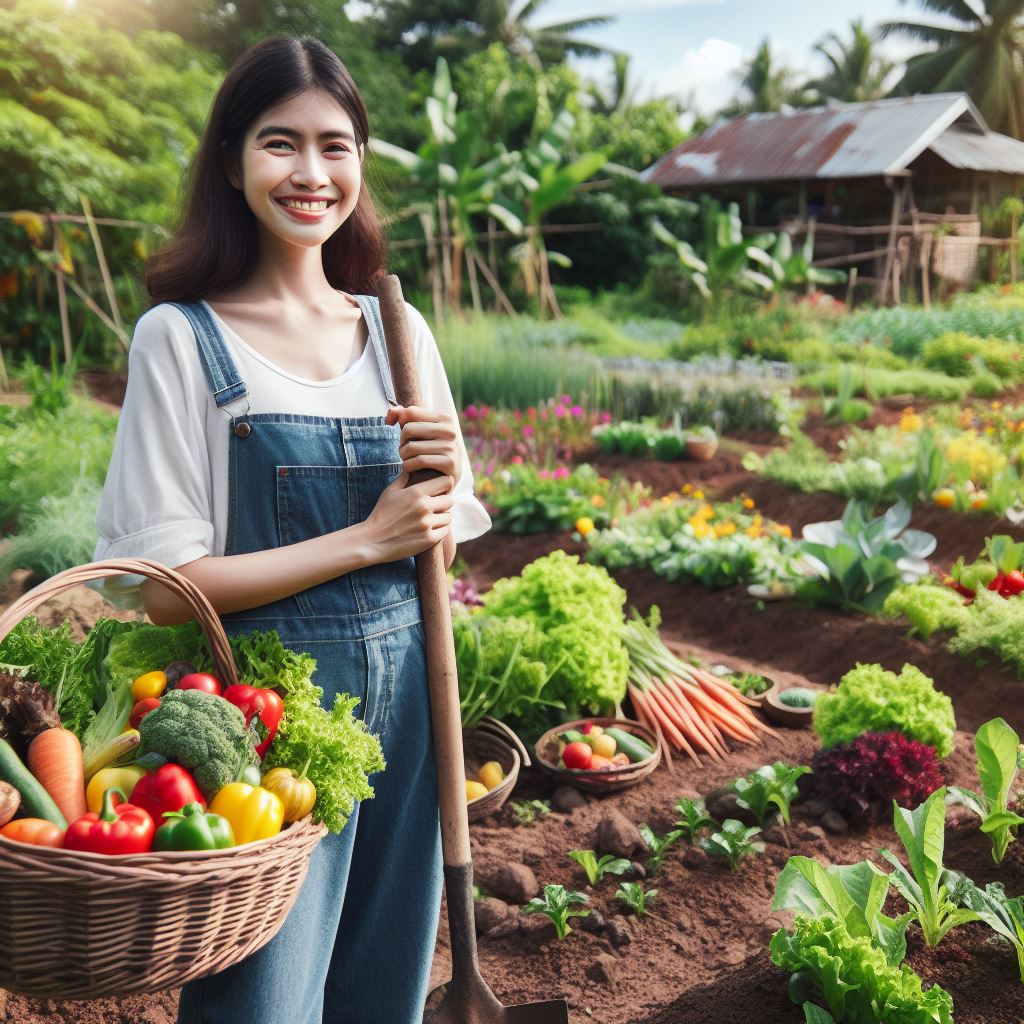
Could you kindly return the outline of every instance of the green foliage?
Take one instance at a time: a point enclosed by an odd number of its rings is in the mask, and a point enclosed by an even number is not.
[[[798,791],[797,780],[811,770],[806,766],[793,766],[780,762],[758,768],[747,776],[733,782],[731,788],[737,796],[737,803],[740,807],[751,811],[763,828],[777,813],[784,825],[790,823],[790,806]]]
[[[866,418],[871,413],[871,404],[853,397],[856,381],[856,373],[850,364],[844,364],[840,369],[840,377],[836,397],[834,401],[824,403],[824,413],[827,421],[835,423],[855,423]]]
[[[695,800],[688,798],[681,798],[675,802],[675,809],[680,818],[675,823],[678,830],[691,844],[695,843],[700,832],[716,825],[715,820],[709,816],[703,800]]]
[[[798,586],[800,595],[814,604],[834,605],[846,610],[879,611],[892,591],[901,583],[911,583],[928,572],[926,557],[935,549],[936,539],[932,534],[908,528],[911,517],[910,507],[903,501],[892,507],[881,517],[871,518],[868,504],[851,500],[845,509],[841,520],[805,525],[799,550],[817,575]]]
[[[898,588],[889,595],[882,608],[882,615],[905,618],[910,624],[913,631],[926,640],[939,630],[957,630],[967,622],[969,614],[962,597],[950,587],[941,584],[928,576],[914,584]]]
[[[953,1000],[940,986],[934,985],[925,991],[920,977],[905,965],[898,967],[889,963],[884,953],[866,937],[852,937],[842,922],[829,915],[814,917],[797,914],[792,935],[781,929],[771,938],[770,949],[773,963],[800,976],[809,984],[817,998],[822,999],[837,1024],[874,1024],[881,1021],[899,1021],[903,1024],[953,1024]]]
[[[971,388],[971,381],[953,377],[931,370],[916,368],[898,369],[870,366],[865,366],[858,369],[853,381],[853,393],[879,399],[894,395],[907,394],[943,401],[959,401],[965,399]],[[803,375],[800,379],[801,387],[836,394],[843,379],[844,368],[839,366],[831,366]]]
[[[521,913],[527,915],[541,913],[548,917],[554,926],[558,940],[563,940],[572,930],[568,922],[571,917],[589,916],[590,910],[579,909],[576,905],[590,902],[584,893],[566,890],[562,885],[544,885],[543,897],[534,897],[528,904],[521,908]]]
[[[559,665],[549,684],[552,696],[565,702],[570,719],[580,716],[576,713],[585,707],[596,714],[611,707],[625,697],[628,657],[621,638],[626,594],[602,567],[580,564],[578,558],[558,550],[527,565],[518,577],[499,579],[483,598],[487,613],[500,617],[523,617],[532,621],[545,635],[541,652],[546,665]]]
[[[975,745],[978,761],[978,772],[982,787],[982,794],[959,787],[949,787],[950,797],[974,811],[981,819],[981,831],[990,835],[993,859],[997,864],[1002,862],[1008,845],[1017,838],[1017,830],[1024,822],[1024,817],[1008,809],[1014,796],[1013,789],[1018,774],[1020,741],[1017,734],[1003,718],[997,718],[983,724],[975,734]]]
[[[640,918],[646,916],[649,911],[649,904],[655,900],[659,893],[659,889],[650,889],[645,892],[640,882],[633,881],[621,883],[615,894],[616,898],[626,904]]]
[[[930,946],[938,945],[952,927],[977,920],[977,914],[961,907],[965,889],[964,876],[943,867],[946,788],[942,787],[934,792],[918,807],[911,811],[894,804],[894,826],[903,845],[910,865],[909,871],[891,851],[883,849],[880,854],[893,866],[889,881],[909,905],[910,911],[921,927],[925,943]]]
[[[989,925],[997,934],[1011,943],[1017,955],[1020,981],[1024,984],[1024,897],[1007,898],[1003,884],[996,882],[990,883],[982,890],[969,880],[965,880],[962,896],[964,905],[976,914],[977,919]]]
[[[1021,361],[1021,349],[1019,344],[995,338],[980,338],[961,332],[950,332],[926,341],[922,349],[922,360],[924,365],[953,377],[971,377],[980,370],[989,371],[1003,381],[1013,381],[1019,379],[1024,371],[1024,365]]]
[[[1024,676],[1024,601],[1007,600],[983,588],[977,592],[974,602],[967,610],[968,614],[966,621],[959,625],[957,634],[949,640],[949,649],[962,655],[969,655],[991,651],[1016,669],[1018,675]]]
[[[889,890],[889,877],[869,860],[850,865],[824,865],[811,858],[796,856],[790,858],[777,879],[772,911],[788,910],[816,917],[831,915],[842,923],[851,937],[869,939],[884,953],[889,964],[896,967],[906,956],[906,930],[912,915],[907,912],[897,918],[890,918],[882,912]]]
[[[904,665],[899,675],[883,669],[879,664],[859,664],[843,676],[835,692],[822,694],[815,703],[814,728],[826,749],[854,740],[863,733],[896,731],[911,739],[916,739],[935,748],[941,758],[952,753],[956,726],[951,699],[934,688],[933,681],[912,665]]]
[[[645,866],[649,873],[654,873],[660,869],[669,849],[679,838],[683,833],[679,830],[671,830],[665,834],[660,836],[656,833],[646,824],[639,824],[638,829],[650,854]]]
[[[549,801],[535,799],[527,800],[510,801],[510,806],[517,825],[526,826],[533,824],[538,817],[545,817],[549,814],[551,809]]]
[[[621,875],[631,870],[631,865],[628,860],[609,854],[602,855],[598,860],[593,850],[572,850],[566,855],[582,867],[591,886],[596,886],[606,874]]]
[[[709,855],[726,859],[731,870],[738,870],[741,862],[744,858],[753,854],[764,852],[764,843],[753,838],[761,833],[760,827],[747,827],[736,819],[726,819],[722,824],[720,830],[716,831],[709,837],[700,838],[699,844]]]

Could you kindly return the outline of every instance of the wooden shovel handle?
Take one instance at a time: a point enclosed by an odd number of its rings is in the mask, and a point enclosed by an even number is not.
[[[468,865],[471,859],[470,838],[466,796],[460,701],[449,596],[442,544],[438,543],[416,557],[425,634],[432,727],[435,742],[443,857],[446,866]],[[398,278],[391,274],[381,281],[378,291],[389,362],[398,403],[403,406],[420,404],[418,375],[403,296]],[[441,474],[429,470],[414,474],[413,482]]]

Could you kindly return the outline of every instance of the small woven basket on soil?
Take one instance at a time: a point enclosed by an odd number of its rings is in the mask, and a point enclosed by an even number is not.
[[[563,784],[598,794],[617,792],[636,784],[652,773],[661,761],[662,752],[659,739],[641,723],[632,720],[611,718],[590,718],[564,724],[548,731],[535,744],[535,762],[540,769]],[[613,726],[638,737],[654,749],[654,754],[643,761],[609,771],[570,770],[558,768],[559,750],[559,734],[572,729],[577,729],[587,721],[605,728]]]
[[[530,759],[523,743],[510,728],[499,720],[485,716],[480,722],[477,728],[463,731],[463,741],[466,775],[468,780],[474,778],[482,765],[490,761],[497,761],[501,764],[505,778],[496,788],[468,803],[469,822],[477,821],[494,813],[506,803],[514,788],[522,766],[530,766]]]
[[[0,838],[0,988],[39,998],[90,999],[177,988],[186,982],[228,968],[269,942],[281,927],[299,892],[313,851],[327,830],[307,817],[271,838],[221,851],[110,856],[31,846]],[[226,686],[238,681],[230,646],[217,614],[199,589],[182,575],[149,560],[125,559],[93,563],[60,573],[24,595],[0,616],[0,639],[47,598],[84,582],[121,574],[138,574],[160,582],[191,607],[207,638],[221,680]]]

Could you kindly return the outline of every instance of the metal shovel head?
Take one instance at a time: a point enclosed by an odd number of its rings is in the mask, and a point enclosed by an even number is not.
[[[569,1024],[568,1006],[565,999],[549,1000],[505,1006],[501,1004],[480,977],[463,978],[463,984],[456,986],[449,982],[440,986],[430,993],[422,1024]]]

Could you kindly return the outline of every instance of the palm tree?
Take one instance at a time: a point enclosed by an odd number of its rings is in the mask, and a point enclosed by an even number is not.
[[[875,48],[878,36],[864,28],[863,19],[855,19],[850,22],[851,38],[845,42],[836,32],[831,32],[815,45],[814,50],[823,55],[829,66],[829,72],[822,78],[812,82],[808,85],[824,97],[847,102],[861,102],[881,98],[885,93],[885,83],[895,68],[895,63],[881,56]]]
[[[881,27],[882,36],[901,34],[933,47],[908,59],[904,76],[896,90],[900,93],[967,91],[994,130],[1020,138],[1024,137],[1024,0],[917,0],[923,10],[947,20],[944,24],[916,22],[888,22]]]
[[[805,106],[809,99],[806,84],[799,81],[796,74],[792,69],[778,63],[766,38],[740,73],[740,95],[721,112],[727,117],[746,113],[779,111],[784,106]]]

